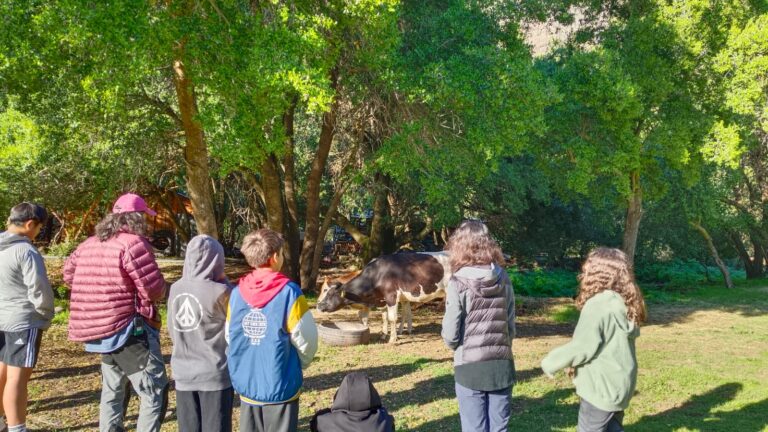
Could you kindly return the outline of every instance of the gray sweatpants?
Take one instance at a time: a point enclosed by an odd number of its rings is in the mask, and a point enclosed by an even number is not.
[[[461,426],[462,432],[506,432],[511,414],[511,387],[496,391],[480,391],[467,388],[456,383],[455,388],[458,401]]]
[[[609,412],[601,410],[583,399],[581,399],[579,410],[577,432],[624,432],[622,423],[624,415],[624,411],[613,412]]]
[[[149,334],[148,338],[149,352],[147,363],[143,370],[127,375],[123,371],[117,364],[102,363],[102,389],[100,405],[99,424],[100,432],[108,432],[123,431],[124,400],[127,396],[127,386],[129,382],[140,398],[140,407],[136,430],[143,432],[159,432],[161,423],[164,416],[167,402],[167,388],[168,380],[161,352],[159,338]]]
[[[296,432],[298,427],[299,408],[298,399],[291,402],[280,404],[255,406],[241,403],[240,410],[240,432]]]

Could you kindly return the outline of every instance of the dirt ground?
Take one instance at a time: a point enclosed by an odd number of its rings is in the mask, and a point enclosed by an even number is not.
[[[355,370],[365,370],[374,381],[386,405],[395,416],[399,430],[447,432],[459,430],[452,372],[452,354],[443,344],[439,336],[443,306],[438,302],[414,309],[414,334],[401,336],[395,345],[386,344],[380,336],[381,314],[371,314],[373,340],[369,345],[349,347],[333,347],[321,344],[316,360],[305,372],[304,392],[301,397],[300,430],[307,431],[310,417],[316,410],[330,406],[334,394],[344,375]],[[651,309],[652,321],[643,328],[637,351],[643,356],[640,377],[644,386],[633,404],[637,408],[627,416],[630,422],[647,418],[670,422],[662,414],[683,407],[687,398],[703,384],[693,382],[690,389],[669,387],[676,377],[670,372],[675,364],[685,364],[693,370],[702,367],[695,363],[709,364],[708,356],[716,352],[748,359],[752,356],[764,359],[768,349],[766,310],[753,316],[740,310],[659,305]],[[544,299],[522,298],[518,300],[518,337],[515,341],[514,349],[518,380],[513,399],[513,419],[518,418],[520,425],[532,424],[529,430],[572,430],[574,397],[569,383],[563,377],[553,382],[543,377],[538,366],[540,359],[552,348],[567,341],[573,330],[573,319],[557,319],[558,312],[568,308],[571,299]],[[66,341],[66,325],[58,324],[45,333],[40,360],[30,385],[29,428],[40,431],[91,431],[98,429],[98,406],[100,386],[99,356],[84,352],[82,345]],[[749,395],[768,384],[768,367],[745,384],[743,393]],[[356,320],[356,312],[350,310],[328,315],[313,310],[318,321],[335,320]],[[171,391],[168,415],[162,431],[176,430],[175,393]],[[134,428],[138,407],[135,395],[130,405],[126,427]],[[168,363],[172,347],[164,329],[162,335],[163,352]],[[637,427],[629,430],[705,430],[709,429],[675,429],[660,425],[660,429]],[[682,335],[685,335],[686,354],[678,356]],[[179,268],[164,266],[166,275],[178,274]],[[551,411],[545,404],[561,404],[557,411]],[[745,339],[730,338],[729,333]],[[233,416],[237,424],[237,407]]]

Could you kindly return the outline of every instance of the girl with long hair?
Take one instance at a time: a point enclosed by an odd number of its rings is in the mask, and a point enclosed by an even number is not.
[[[503,254],[484,223],[474,220],[463,221],[451,236],[446,247],[453,273],[446,289],[446,309],[442,329],[442,336],[447,346],[454,351],[455,388],[457,396],[462,431],[493,432],[506,431],[510,416],[511,392],[515,377],[515,372],[512,351],[512,340],[515,335],[515,305],[514,294],[510,280],[503,268]]]
[[[592,251],[583,265],[580,277],[579,293],[576,298],[576,307],[582,311],[572,339],[569,343],[550,352],[541,362],[542,370],[550,377],[559,370],[567,369],[581,399],[578,417],[578,432],[623,432],[622,424],[624,413],[634,392],[637,375],[637,364],[635,352],[635,341],[639,334],[639,327],[646,317],[646,309],[642,293],[634,280],[626,254],[618,249],[601,247]]]

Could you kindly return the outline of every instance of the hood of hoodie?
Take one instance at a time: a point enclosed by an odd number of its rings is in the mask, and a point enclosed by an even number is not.
[[[288,277],[269,268],[257,268],[250,273],[242,277],[239,281],[239,285],[240,293],[243,298],[250,306],[255,307],[262,308],[272,300],[290,280]]]
[[[611,320],[617,328],[629,335],[639,336],[639,327],[632,321],[627,318],[627,311],[626,304],[623,297],[618,293],[612,290],[606,290],[597,294],[587,301],[595,300],[592,302],[598,304],[600,309],[608,311],[615,317]]]
[[[223,282],[227,280],[224,273],[224,250],[222,246],[218,241],[211,237],[206,235],[199,235],[191,239],[187,246],[182,276],[183,279],[206,280],[210,280],[218,282]]]
[[[374,410],[380,408],[382,404],[380,396],[374,387],[369,377],[363,372],[353,372],[345,376],[335,395],[331,410],[334,411],[359,412]]]
[[[17,244],[22,243],[26,243],[31,244],[31,241],[27,237],[6,231],[1,233],[0,234],[0,251],[3,251]]]
[[[453,276],[472,291],[476,295],[484,297],[493,297],[499,295],[503,289],[501,282],[503,275],[503,270],[492,263],[489,267],[464,267],[458,270]]]

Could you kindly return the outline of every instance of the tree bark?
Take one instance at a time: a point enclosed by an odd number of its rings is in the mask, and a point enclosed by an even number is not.
[[[741,235],[737,232],[733,231],[728,234],[730,239],[745,268],[747,279],[755,279],[763,276],[763,263],[762,265],[763,256],[760,257],[761,261],[757,263],[757,255],[754,260],[750,255],[743,241]]]
[[[314,286],[315,281],[311,280],[314,251],[318,244],[318,239],[320,224],[320,192],[321,182],[326,166],[327,160],[336,130],[336,113],[338,105],[338,101],[335,97],[328,112],[324,113],[317,151],[313,160],[307,182],[305,229],[300,260],[300,274],[301,286],[309,288]],[[338,80],[338,72],[334,69],[331,74],[331,87],[336,91]]]
[[[283,233],[284,229],[284,214],[282,194],[282,186],[279,173],[276,164],[276,158],[272,155],[267,155],[264,160],[261,167],[262,186],[264,191],[264,201],[267,212],[267,220],[269,228],[275,231]]]
[[[284,176],[283,180],[284,186],[284,194],[285,204],[287,212],[286,217],[286,238],[288,245],[286,249],[286,262],[289,263],[289,274],[292,279],[296,280],[300,278],[299,269],[301,249],[302,248],[299,230],[297,196],[295,182],[295,162],[294,158],[295,144],[295,134],[294,123],[296,106],[298,102],[298,98],[294,97],[293,101],[283,116],[283,123],[286,135],[285,142],[285,154],[283,158],[283,164]]]
[[[631,175],[630,179],[631,183],[631,195],[628,202],[628,206],[626,216],[626,221],[623,239],[622,249],[627,254],[630,266],[634,268],[634,261],[641,218],[643,213],[642,206],[642,191],[640,183],[640,175],[638,171],[634,171]]]
[[[186,143],[184,153],[187,175],[187,187],[190,197],[198,234],[206,234],[218,239],[215,213],[212,201],[212,190],[210,182],[210,174],[208,162],[208,154],[203,130],[198,118],[198,111],[193,83],[187,75],[183,60],[185,47],[185,41],[180,41],[174,49],[173,77]]]
[[[340,185],[337,189],[325,214],[323,222],[318,235],[319,240],[321,244],[315,247],[313,258],[312,269],[310,280],[316,283],[319,273],[319,268],[323,250],[322,243],[332,222],[334,221],[340,202],[346,190],[346,185]]]
[[[720,270],[723,276],[725,284],[728,289],[733,288],[733,283],[728,269],[720,257],[711,236],[702,224],[691,220],[690,225],[700,233],[706,242],[712,256],[716,264]]]
[[[371,231],[367,243],[363,245],[362,254],[362,260],[364,265],[382,254],[385,233],[388,216],[387,192],[381,175],[377,173],[374,186],[375,190],[374,193],[373,218],[371,224]]]

